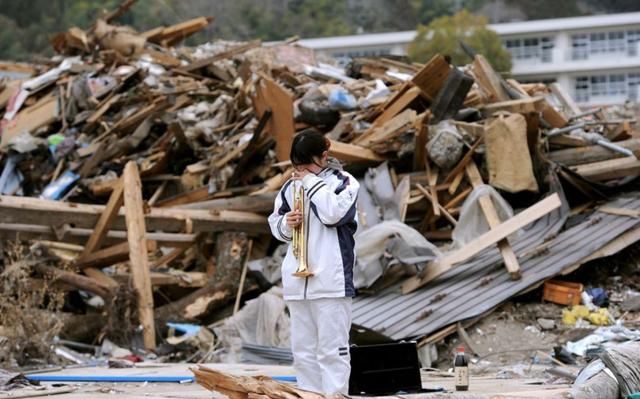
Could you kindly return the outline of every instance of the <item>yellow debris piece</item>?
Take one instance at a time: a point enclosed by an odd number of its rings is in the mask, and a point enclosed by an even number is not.
[[[588,320],[592,324],[601,326],[606,325],[610,325],[612,322],[612,317],[606,308],[598,308],[596,311],[590,312],[586,306],[581,305],[577,305],[563,310],[562,322],[566,325],[575,325],[578,320],[581,319]]]

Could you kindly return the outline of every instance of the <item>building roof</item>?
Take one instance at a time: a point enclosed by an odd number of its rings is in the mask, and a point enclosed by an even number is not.
[[[401,294],[399,284],[376,295],[356,297],[353,306],[353,323],[395,340],[428,336],[454,323],[479,316],[511,298],[580,263],[626,232],[637,228],[640,224],[637,219],[596,212],[583,222],[557,234],[565,223],[566,207],[564,211],[556,210],[530,225],[521,236],[512,241],[513,249],[519,256],[522,278],[515,281],[511,280],[496,248],[488,249],[468,262],[455,267],[421,289],[406,295]],[[640,210],[640,193],[625,194],[611,203],[611,206]]]
[[[640,12],[632,13],[608,14],[577,17],[546,19],[495,24],[488,25],[501,36],[530,34],[559,31],[587,30],[596,28],[615,27],[630,25],[640,25]],[[394,44],[405,44],[411,42],[416,34],[416,30],[406,31],[329,37],[302,39],[297,42],[301,45],[313,49],[324,49],[354,47],[379,46]]]
[[[495,24],[489,26],[500,35],[524,34],[531,33],[560,31],[583,30],[587,30],[596,28],[615,27],[619,27],[627,25],[640,25],[640,12],[632,13],[607,14],[577,17],[559,18]]]

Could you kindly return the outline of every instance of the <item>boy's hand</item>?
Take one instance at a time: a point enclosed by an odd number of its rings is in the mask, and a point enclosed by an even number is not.
[[[302,220],[302,213],[299,211],[295,210],[286,214],[286,222],[289,227],[293,229],[294,228],[301,224]]]

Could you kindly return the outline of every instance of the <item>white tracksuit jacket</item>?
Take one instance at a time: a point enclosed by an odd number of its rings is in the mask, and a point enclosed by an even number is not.
[[[356,203],[359,186],[358,182],[352,175],[332,166],[322,170],[318,175],[309,174],[301,180],[307,196],[308,228],[308,267],[314,275],[306,279],[292,276],[298,265],[290,244],[283,263],[282,270],[283,295],[285,300],[293,300],[327,298],[354,297],[355,293],[353,282],[353,269],[355,261],[354,237],[357,227]],[[291,242],[292,232],[286,222],[286,214],[292,210],[294,185],[301,182],[289,180],[282,188],[275,202],[274,211],[268,218],[272,234],[282,242]]]
[[[353,269],[355,260],[354,237],[357,226],[356,202],[359,186],[357,180],[337,166],[323,169],[317,176],[310,174],[300,181],[289,180],[282,188],[275,202],[274,211],[268,219],[273,235],[281,241],[291,242],[292,232],[286,223],[286,215],[293,207],[294,185],[304,184],[307,208],[305,220],[308,224],[308,265],[313,276],[305,278],[291,276],[299,266],[290,244],[282,266],[283,296],[287,302],[291,317],[291,341],[298,387],[306,390],[328,394],[340,393],[347,394],[350,371],[349,332],[351,321],[351,302],[355,292],[353,281]]]

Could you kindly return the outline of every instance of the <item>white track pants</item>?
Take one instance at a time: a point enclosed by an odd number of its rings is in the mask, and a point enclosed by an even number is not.
[[[351,310],[352,298],[324,298],[311,300],[287,301],[291,318],[291,342],[298,387],[302,389],[327,394],[348,393],[348,383],[351,369],[350,365],[349,344],[349,332],[351,324]]]

